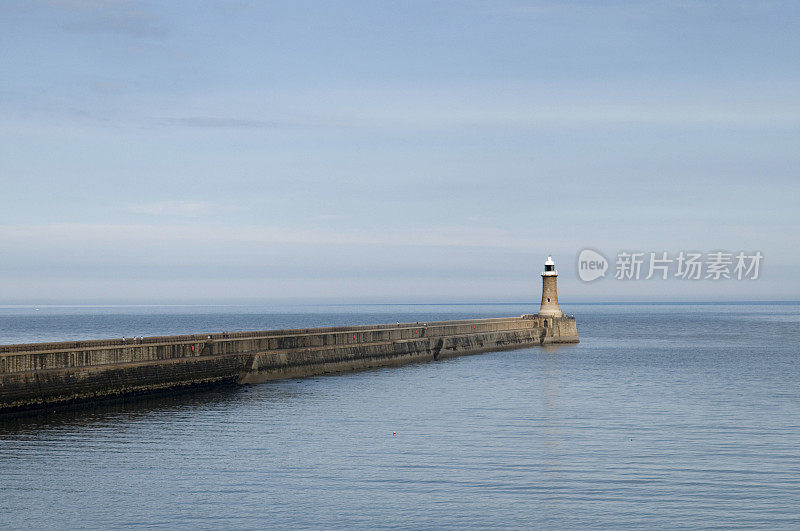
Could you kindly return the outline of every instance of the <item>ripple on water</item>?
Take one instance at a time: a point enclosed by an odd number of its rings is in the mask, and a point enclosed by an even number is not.
[[[233,387],[95,406],[84,410],[5,420],[0,425],[0,514],[8,527],[336,527],[670,527],[796,527],[800,525],[800,406],[796,357],[798,305],[701,307],[593,306],[577,307],[582,344],[556,349],[524,349],[344,375],[284,381],[242,388]],[[375,318],[380,321],[409,320],[402,314],[369,313],[243,315],[250,322],[299,327]],[[204,329],[213,316],[169,313],[106,316],[103,326],[137,326],[145,316],[155,332],[185,327],[184,331]],[[483,307],[436,308],[438,318],[493,315]],[[61,314],[56,325],[90,328],[93,313]],[[30,336],[41,323],[16,317],[15,326]],[[431,312],[423,308],[415,319],[433,320]],[[525,313],[519,309],[493,308],[500,314]],[[240,317],[222,312],[219,322]]]

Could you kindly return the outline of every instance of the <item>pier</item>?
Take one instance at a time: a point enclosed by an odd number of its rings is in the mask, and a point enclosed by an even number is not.
[[[431,362],[450,357],[491,351],[579,341],[575,318],[563,314],[558,304],[556,280],[558,274],[552,258],[548,257],[542,277],[542,300],[539,312],[518,317],[413,323],[208,334],[52,343],[23,344],[0,346],[0,414],[112,397],[156,392],[219,383],[254,384],[282,378],[293,378],[352,371],[417,362]]]
[[[454,356],[549,344],[579,342],[575,320],[569,317],[526,316],[507,318],[251,332],[222,333],[54,343],[44,343],[0,346],[0,413],[89,400],[226,382],[249,384],[284,378],[292,378],[351,371],[416,362],[430,362]]]

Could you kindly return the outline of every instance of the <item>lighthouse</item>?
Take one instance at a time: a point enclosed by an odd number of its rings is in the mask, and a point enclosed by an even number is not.
[[[557,276],[558,274],[551,256],[548,255],[542,275],[542,297],[540,309],[538,315],[549,317],[560,317],[563,316],[558,303],[557,288]]]

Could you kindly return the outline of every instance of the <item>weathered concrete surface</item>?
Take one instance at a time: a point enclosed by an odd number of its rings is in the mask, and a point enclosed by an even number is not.
[[[105,397],[148,392],[228,381],[243,384],[401,364],[417,361],[431,361],[459,355],[553,343],[578,343],[577,329],[573,318],[552,318],[530,315],[519,318],[489,319],[389,325],[380,325],[144,338],[140,341],[109,340],[0,346],[0,413]]]

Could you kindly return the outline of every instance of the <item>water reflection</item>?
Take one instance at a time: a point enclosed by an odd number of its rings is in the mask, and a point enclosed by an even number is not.
[[[15,435],[20,435],[41,430],[49,430],[78,429],[86,427],[94,427],[106,423],[136,422],[157,415],[179,411],[189,412],[199,409],[229,407],[243,396],[248,391],[234,384],[221,384],[160,393],[107,399],[94,402],[83,402],[51,409],[44,409],[10,414],[0,417],[0,438]]]

